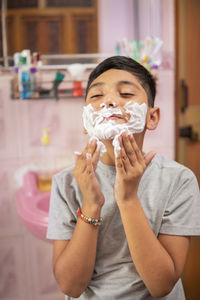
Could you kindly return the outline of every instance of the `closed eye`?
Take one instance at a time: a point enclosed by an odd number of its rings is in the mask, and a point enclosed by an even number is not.
[[[121,96],[130,97],[135,95],[131,93],[120,93]]]
[[[90,97],[91,98],[97,98],[102,96],[102,94],[96,94]]]

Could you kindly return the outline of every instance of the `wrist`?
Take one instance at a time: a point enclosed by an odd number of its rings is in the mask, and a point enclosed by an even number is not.
[[[80,208],[77,211],[77,213],[81,220],[88,224],[95,226],[99,226],[103,224],[102,223],[103,219],[101,217],[97,219],[98,218],[89,217],[83,214],[83,213]]]
[[[101,209],[102,207],[98,204],[91,204],[85,203],[84,200],[82,206],[81,210],[83,214],[92,218],[97,218],[97,219],[101,217]]]
[[[134,194],[127,196],[129,197],[124,197],[120,199],[117,199],[116,201],[119,207],[120,206],[131,206],[137,204],[139,201],[140,203],[137,193],[134,193]]]

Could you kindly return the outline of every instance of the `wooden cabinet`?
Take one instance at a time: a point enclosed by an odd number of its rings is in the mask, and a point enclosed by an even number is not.
[[[176,24],[176,104],[176,117],[177,121],[176,130],[177,133],[176,146],[177,151],[176,156],[176,160],[190,168],[195,173],[200,185],[200,162],[199,158],[200,148],[200,139],[194,140],[190,137],[186,138],[179,135],[181,126],[183,128],[192,125],[194,131],[198,130],[200,123],[200,114],[197,113],[200,111],[200,87],[199,83],[200,73],[198,57],[199,57],[200,39],[199,29],[200,27],[200,0],[193,0],[183,1],[175,0]],[[186,296],[186,300],[200,300],[200,237],[192,237],[191,241],[191,245],[188,257],[183,276],[183,282]]]
[[[70,50],[73,52],[84,53],[93,53],[97,52],[97,36],[96,21],[95,19],[96,17],[90,14],[80,15],[82,14],[72,14],[71,18],[72,30],[72,38],[73,42],[71,46],[74,48]]]
[[[87,6],[80,6],[81,1],[68,1],[64,2],[60,1],[49,1],[38,1],[38,8],[25,8],[11,9],[7,9],[7,34],[8,54],[11,55],[24,49],[29,49],[33,52],[39,52],[42,54],[55,54],[78,53],[93,53],[98,52],[97,21],[97,0],[86,1]],[[69,6],[70,3],[75,6]],[[66,7],[66,2],[69,5]]]
[[[64,53],[64,46],[62,42],[64,34],[64,16],[48,16],[42,15],[40,16],[23,16],[21,19],[21,26],[22,38],[20,41],[22,49],[30,49],[32,53],[38,51],[42,53],[55,54]]]

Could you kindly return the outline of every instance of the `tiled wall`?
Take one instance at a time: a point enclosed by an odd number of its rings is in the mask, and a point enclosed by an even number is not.
[[[51,270],[52,248],[51,244],[38,239],[31,235],[26,229],[17,215],[15,202],[16,184],[14,174],[20,167],[40,160],[41,151],[40,146],[40,138],[43,127],[51,126],[52,146],[57,156],[65,156],[66,165],[72,162],[73,151],[82,149],[86,139],[82,133],[81,108],[84,103],[84,99],[69,99],[56,102],[52,100],[37,100],[33,101],[25,100],[10,100],[10,76],[2,76],[0,79],[0,184],[1,187],[0,192],[0,299],[5,300],[60,300],[65,299],[57,287]]]

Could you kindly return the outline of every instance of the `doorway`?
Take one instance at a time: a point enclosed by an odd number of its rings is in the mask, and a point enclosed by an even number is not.
[[[176,24],[176,94],[175,98],[176,108],[176,160],[191,169],[195,174],[200,185],[200,100],[200,81],[199,83],[200,73],[199,53],[200,45],[200,36],[199,32],[200,26],[200,0],[175,0]],[[200,274],[200,237],[192,237],[190,250],[183,277],[183,282],[186,296],[186,300],[200,300],[200,286],[199,282]]]

